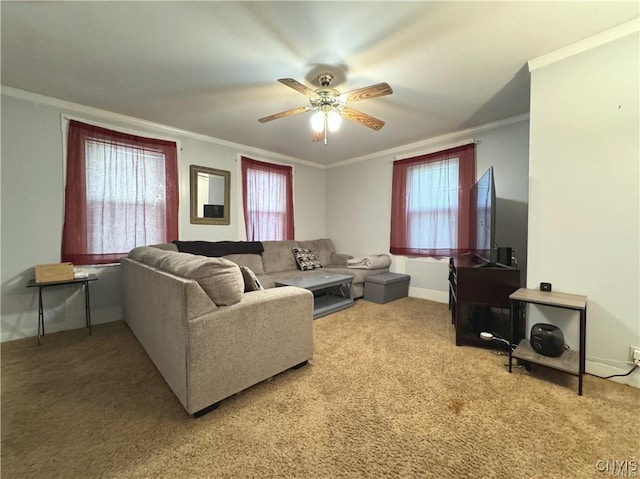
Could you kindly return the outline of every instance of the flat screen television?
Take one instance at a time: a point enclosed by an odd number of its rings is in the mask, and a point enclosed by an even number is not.
[[[490,167],[478,180],[470,190],[469,233],[469,237],[470,253],[487,265],[493,265],[496,261],[496,244],[495,240],[496,222],[496,198],[493,167]]]
[[[224,218],[224,205],[208,204],[204,204],[204,218]]]

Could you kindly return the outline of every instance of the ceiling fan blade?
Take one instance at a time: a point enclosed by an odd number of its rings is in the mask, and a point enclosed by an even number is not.
[[[294,79],[290,78],[284,78],[282,79],[278,79],[278,81],[301,93],[305,95],[309,98],[317,99],[321,97],[313,90],[301,83]]]
[[[385,122],[369,115],[349,107],[345,107],[340,110],[341,116],[347,119],[352,120],[372,129],[378,131],[384,126]]]
[[[311,110],[311,107],[305,107],[301,107],[289,110],[258,119],[259,122],[263,123],[299,113],[303,113]]]
[[[346,102],[350,102],[373,98],[386,95],[392,94],[393,92],[392,88],[386,83],[379,83],[371,86],[361,88],[347,92],[341,95],[341,99]]]

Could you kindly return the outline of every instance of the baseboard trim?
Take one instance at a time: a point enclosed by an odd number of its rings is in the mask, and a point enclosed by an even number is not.
[[[602,378],[613,375],[622,374],[626,374],[632,367],[630,364],[627,369],[623,369],[594,361],[586,360],[586,373]],[[627,376],[625,376],[610,378],[610,380],[619,383],[628,385],[636,388],[640,388],[640,368],[637,369]]]
[[[448,292],[444,291],[426,289],[424,288],[413,287],[409,286],[409,296],[412,297],[443,303],[448,303],[449,299]]]

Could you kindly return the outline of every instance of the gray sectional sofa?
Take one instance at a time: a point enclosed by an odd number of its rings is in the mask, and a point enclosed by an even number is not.
[[[348,267],[347,262],[354,257],[347,254],[340,254],[336,253],[332,240],[327,238],[304,241],[291,240],[279,241],[262,241],[264,251],[260,254],[230,254],[222,257],[230,260],[237,264],[246,266],[252,270],[266,289],[274,287],[274,282],[283,278],[290,278],[307,274],[309,272],[299,270],[292,251],[295,247],[311,250],[322,266],[322,271],[333,273],[353,275],[352,294],[354,299],[364,296],[364,281],[367,276],[390,271],[388,267],[369,269]],[[163,246],[177,251],[177,247],[173,244]]]
[[[352,297],[362,297],[365,276],[385,271],[389,268],[367,269],[347,268],[347,262],[352,256],[336,254],[331,239],[321,239],[310,241],[262,241],[262,253],[231,253],[218,258],[180,252],[174,243],[135,248],[121,261],[123,284],[123,318],[188,413],[196,416],[215,408],[221,400],[288,369],[304,365],[313,355],[313,293],[294,287],[273,287],[276,279],[309,273],[298,270],[292,250],[295,246],[311,249],[327,271],[354,275]],[[256,274],[265,289],[246,292],[240,265],[248,267]]]

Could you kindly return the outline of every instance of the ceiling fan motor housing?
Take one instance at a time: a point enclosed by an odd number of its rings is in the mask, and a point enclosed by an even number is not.
[[[332,88],[328,88],[334,77],[331,73],[326,73],[318,76],[318,81],[322,87],[315,90],[317,97],[309,99],[313,109],[319,109],[326,111],[333,109],[338,110],[344,105],[344,102],[340,101],[340,92]]]
[[[338,109],[344,104],[340,100],[340,94],[337,90],[329,88],[322,88],[315,91],[319,97],[317,98],[311,98],[310,101],[312,107],[321,109],[324,107],[328,107]]]
[[[334,77],[333,75],[329,73],[324,73],[326,74],[323,74],[318,77],[318,81],[321,86],[325,88],[329,86]]]

